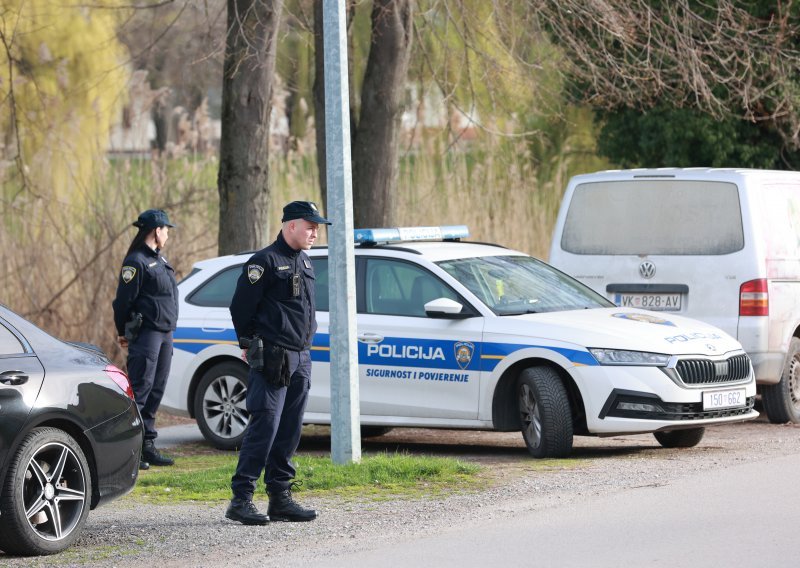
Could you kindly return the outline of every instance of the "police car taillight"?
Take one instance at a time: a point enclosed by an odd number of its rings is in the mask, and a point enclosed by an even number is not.
[[[104,370],[107,376],[113,380],[128,397],[132,400],[134,399],[134,395],[130,381],[125,373],[114,365],[107,365]]]
[[[749,281],[743,283],[740,288],[740,301],[739,316],[769,316],[769,304],[768,283],[766,279],[757,279]]]
[[[452,241],[470,237],[468,227],[464,225],[451,226],[411,227],[388,228],[356,229],[354,237],[355,243],[365,245],[381,243],[412,241]]]

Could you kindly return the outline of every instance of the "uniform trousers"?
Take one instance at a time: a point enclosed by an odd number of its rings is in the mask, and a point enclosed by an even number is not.
[[[173,354],[173,332],[163,332],[142,327],[136,340],[130,343],[128,349],[127,370],[134,394],[134,398],[139,410],[144,426],[144,440],[154,440],[157,436],[155,425],[155,416],[164,394],[165,387],[169,373]]]
[[[268,382],[262,372],[250,369],[246,403],[250,418],[239,454],[238,466],[231,482],[233,498],[250,500],[255,492],[257,480],[264,470],[264,482],[269,493],[275,493],[288,489],[297,472],[290,460],[299,444],[310,385],[311,362],[309,350],[299,352],[287,351],[291,379],[288,387],[279,387]]]

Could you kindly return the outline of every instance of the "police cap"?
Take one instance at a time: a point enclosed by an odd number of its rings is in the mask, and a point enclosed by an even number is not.
[[[282,222],[290,221],[296,219],[302,219],[321,224],[331,224],[331,222],[320,215],[319,211],[315,203],[307,201],[294,201],[284,206],[283,211]]]
[[[170,223],[167,213],[165,211],[158,209],[150,209],[141,213],[138,217],[137,221],[133,223],[133,226],[147,230],[165,226],[170,227],[175,227],[175,225]]]

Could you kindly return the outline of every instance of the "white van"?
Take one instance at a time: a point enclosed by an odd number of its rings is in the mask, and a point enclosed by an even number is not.
[[[606,171],[572,177],[565,192],[552,239],[549,262],[611,299],[615,304],[689,316],[713,324],[737,338],[751,357],[766,412],[771,422],[800,422],[800,173],[746,169],[673,168]]]

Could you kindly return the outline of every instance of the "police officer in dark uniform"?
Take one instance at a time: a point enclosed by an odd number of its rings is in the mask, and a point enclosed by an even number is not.
[[[157,434],[155,427],[155,415],[163,396],[173,354],[173,336],[178,316],[178,293],[174,270],[160,253],[169,236],[169,228],[174,227],[163,210],[150,209],[141,213],[133,225],[139,229],[130,246],[122,265],[116,296],[113,302],[114,320],[120,346],[128,349],[127,370],[144,427],[144,440],[140,463],[140,469],[148,469],[150,465],[169,466],[175,461],[159,453],[154,444]]]
[[[230,308],[234,328],[250,365],[246,405],[250,418],[240,450],[237,468],[232,480],[233,497],[226,513],[226,518],[246,524],[263,525],[270,521],[310,521],[317,517],[316,511],[304,508],[292,499],[291,489],[299,482],[293,482],[296,471],[290,460],[298,447],[310,383],[311,362],[310,348],[316,328],[314,271],[306,252],[315,242],[320,224],[330,224],[312,202],[294,201],[284,207],[281,232],[271,245],[253,255],[243,267]],[[263,469],[269,500],[267,515],[259,512],[252,501],[258,479]]]

